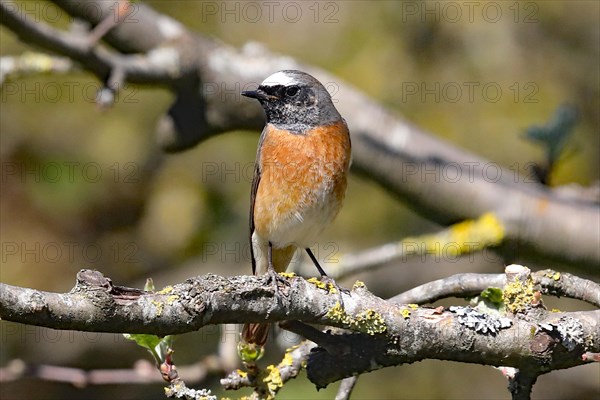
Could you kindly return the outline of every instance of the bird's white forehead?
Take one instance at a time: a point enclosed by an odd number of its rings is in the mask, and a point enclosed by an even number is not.
[[[261,86],[275,86],[279,85],[286,86],[294,85],[300,83],[294,77],[294,76],[283,71],[279,71],[266,78],[261,84]]]

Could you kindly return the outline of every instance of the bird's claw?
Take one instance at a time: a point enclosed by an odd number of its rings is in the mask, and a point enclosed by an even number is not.
[[[343,307],[344,303],[343,302],[342,294],[350,295],[350,291],[347,289],[342,287],[332,278],[326,275],[322,275],[320,280],[325,284],[325,287],[330,288],[334,288],[336,292],[338,295],[339,302],[342,307]]]
[[[273,269],[268,269],[268,274],[269,280],[274,287],[274,289],[276,296],[280,296],[280,290],[279,285],[285,286],[289,286],[290,284],[287,280]]]

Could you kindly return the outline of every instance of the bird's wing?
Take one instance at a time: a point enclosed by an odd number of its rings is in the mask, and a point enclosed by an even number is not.
[[[252,271],[254,275],[256,272],[256,260],[254,252],[252,237],[255,229],[254,215],[254,211],[257,192],[261,177],[260,159],[261,155],[261,150],[262,144],[267,133],[268,126],[265,126],[260,136],[257,151],[254,174],[251,189],[250,205],[249,220],[249,238],[251,258],[252,266]]]

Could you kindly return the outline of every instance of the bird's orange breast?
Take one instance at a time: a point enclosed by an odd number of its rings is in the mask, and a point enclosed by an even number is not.
[[[281,246],[291,243],[308,246],[307,240],[312,240],[337,214],[341,206],[345,193],[351,154],[349,133],[345,122],[340,121],[334,124],[316,128],[301,134],[293,134],[285,130],[278,129],[272,125],[267,125],[259,155],[261,175],[254,206],[254,220],[256,232],[262,237]]]

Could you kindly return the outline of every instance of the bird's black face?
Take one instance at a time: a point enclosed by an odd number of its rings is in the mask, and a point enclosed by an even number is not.
[[[282,81],[269,82],[269,78],[254,91],[244,91],[242,95],[257,99],[265,110],[267,122],[295,133],[302,133],[316,126],[337,122],[341,118],[332,103],[329,95],[325,88],[316,80],[309,75],[295,71],[284,71],[271,76],[277,78]]]
[[[274,104],[287,105],[298,107],[309,107],[314,105],[316,101],[314,92],[309,86],[294,84],[287,86],[282,85],[268,86],[259,86],[258,91],[263,93],[266,95],[263,101],[259,96],[259,100],[263,104],[270,103]]]
[[[260,102],[264,109],[267,117],[268,122],[279,126],[284,125],[289,128],[290,125],[300,125],[313,126],[319,124],[319,110],[317,106],[317,100],[314,92],[309,86],[294,84],[286,86],[282,85],[266,86],[261,85],[256,91],[242,92],[244,96],[255,98]]]

